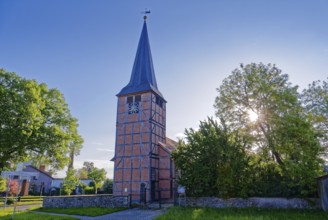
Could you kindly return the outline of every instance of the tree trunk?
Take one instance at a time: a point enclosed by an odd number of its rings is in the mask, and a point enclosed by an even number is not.
[[[72,149],[70,153],[70,162],[68,166],[68,170],[73,169],[74,157],[74,150]]]

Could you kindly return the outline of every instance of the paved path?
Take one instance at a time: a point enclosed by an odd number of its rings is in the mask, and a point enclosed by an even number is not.
[[[151,220],[160,215],[164,213],[165,211],[164,209],[158,210],[148,210],[136,208],[132,208],[134,209],[129,209],[122,211],[116,212],[111,214],[107,214],[102,216],[92,217],[83,216],[71,215],[53,213],[37,212],[36,213],[44,214],[48,214],[60,216],[68,216],[75,217],[82,220]]]

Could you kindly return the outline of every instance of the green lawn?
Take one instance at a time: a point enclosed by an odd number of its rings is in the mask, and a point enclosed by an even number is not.
[[[37,211],[46,212],[57,213],[73,215],[88,216],[93,216],[91,217],[98,216],[99,216],[112,213],[114,212],[121,211],[126,209],[128,208],[103,208],[96,207],[92,208],[41,208],[34,210]]]
[[[32,204],[41,205],[43,201],[43,195],[42,197],[38,196],[22,196],[21,198],[20,196],[20,201],[17,202],[17,206],[22,205],[28,205]],[[5,200],[5,197],[0,197],[0,203],[2,206]],[[15,201],[16,199],[16,197],[8,197],[8,200]],[[6,205],[9,206],[14,206],[14,204],[9,204],[11,205]]]
[[[246,209],[232,209],[228,208],[224,209],[206,208],[190,208],[174,207],[169,209],[166,213],[156,218],[156,220],[206,220],[210,219],[223,220],[328,220],[328,213],[320,210],[298,210],[270,209],[258,209],[254,208]]]
[[[24,201],[22,202],[17,202],[17,206],[24,205],[40,205],[41,206],[43,202],[38,201],[40,202],[36,201]]]
[[[45,214],[40,214],[27,211],[16,211],[15,216],[15,220],[17,219],[18,220],[73,220],[78,218],[60,216],[56,216]],[[7,220],[12,219],[13,209],[14,208],[5,208],[7,209],[0,208],[0,220]]]

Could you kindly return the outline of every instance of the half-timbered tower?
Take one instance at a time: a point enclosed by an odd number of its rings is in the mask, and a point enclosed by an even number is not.
[[[166,137],[166,101],[157,86],[148,36],[145,16],[142,30],[134,63],[131,75],[130,81],[118,94],[116,134],[115,155],[113,159],[114,163],[114,178],[113,195],[131,195],[133,201],[154,201],[160,198],[168,199],[172,198],[173,192],[174,166],[171,156],[171,152],[174,148],[175,142]]]

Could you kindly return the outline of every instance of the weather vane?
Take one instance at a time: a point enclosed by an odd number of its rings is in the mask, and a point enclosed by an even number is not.
[[[145,9],[146,10],[140,13],[144,14],[144,20],[148,19],[147,18],[147,16],[146,15],[151,13],[151,12],[149,9],[148,11],[146,7]]]

